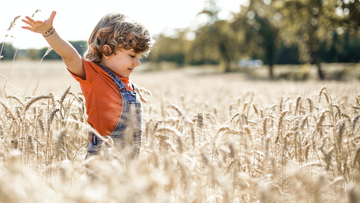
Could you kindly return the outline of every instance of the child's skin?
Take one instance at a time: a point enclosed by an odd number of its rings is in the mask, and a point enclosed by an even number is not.
[[[48,37],[44,37],[52,48],[61,56],[65,64],[70,71],[74,74],[83,79],[87,78],[86,77],[85,72],[82,62],[82,58],[75,49],[68,41],[64,40],[59,36],[56,31]],[[103,55],[103,56],[99,64],[111,70],[119,75],[123,77],[127,77],[131,74],[135,67],[140,66],[140,57],[142,53],[135,53],[133,49],[125,50],[127,49],[120,49],[113,54],[109,56]],[[57,12],[53,11],[48,20],[42,21],[33,19],[28,16],[21,20],[27,24],[27,26],[22,26],[23,29],[26,29],[43,35],[52,28],[53,23],[56,13]],[[103,46],[103,50],[110,49],[108,45]]]

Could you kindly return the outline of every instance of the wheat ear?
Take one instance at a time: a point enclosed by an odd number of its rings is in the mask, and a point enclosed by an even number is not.
[[[26,112],[30,107],[31,105],[35,103],[35,102],[40,100],[43,99],[48,99],[52,97],[46,95],[42,95],[40,96],[34,97],[28,102],[27,103],[25,106],[24,111],[25,114]]]

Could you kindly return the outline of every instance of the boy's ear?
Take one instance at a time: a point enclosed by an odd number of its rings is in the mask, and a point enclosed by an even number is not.
[[[104,45],[102,48],[102,53],[103,57],[107,59],[112,55],[112,51],[109,45]]]

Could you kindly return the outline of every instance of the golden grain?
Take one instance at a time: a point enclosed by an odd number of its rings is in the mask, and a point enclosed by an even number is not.
[[[52,97],[46,95],[42,95],[40,96],[34,97],[29,101],[27,102],[24,108],[24,113],[26,113],[26,112],[30,107],[31,105],[35,103],[35,102],[40,100],[43,99],[48,99]]]
[[[21,15],[17,16],[16,16],[10,24],[9,28],[6,30],[9,31],[14,27],[15,23],[21,16]]]
[[[144,105],[144,126],[142,145],[137,159],[131,159],[130,147],[118,149],[111,138],[105,138],[94,132],[105,144],[99,148],[104,148],[98,156],[89,157],[84,161],[88,143],[88,133],[94,131],[82,122],[87,119],[82,95],[67,91],[55,98],[60,98],[56,104],[54,93],[48,96],[48,102],[38,102],[38,97],[34,96],[23,100],[10,95],[6,101],[0,100],[2,107],[0,111],[0,174],[6,181],[0,179],[1,193],[4,202],[26,202],[33,198],[35,202],[143,202],[257,202],[274,200],[274,202],[328,202],[329,198],[341,202],[356,201],[358,186],[351,184],[358,180],[360,167],[360,156],[358,124],[359,116],[349,101],[340,99],[336,90],[333,98],[340,104],[333,104],[329,96],[329,105],[314,108],[310,97],[329,95],[330,86],[312,95],[297,96],[293,95],[286,95],[274,101],[275,96],[263,100],[264,94],[252,94],[250,99],[242,107],[239,97],[248,99],[250,93],[230,93],[227,98],[221,97],[218,103],[203,103],[186,94],[181,97],[163,98],[161,102],[152,106]],[[233,104],[232,111],[241,111],[228,116],[229,104]],[[38,196],[30,197],[23,194],[31,194],[34,190]],[[180,102],[181,108],[170,104]],[[170,116],[171,110],[176,116]]]

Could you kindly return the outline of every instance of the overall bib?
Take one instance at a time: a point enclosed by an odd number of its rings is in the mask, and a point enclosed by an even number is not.
[[[116,147],[121,148],[125,147],[126,141],[126,136],[130,136],[130,140],[132,138],[132,142],[134,145],[134,156],[137,157],[139,153],[141,142],[141,137],[142,129],[141,131],[142,121],[142,106],[140,96],[137,90],[133,84],[134,93],[127,89],[121,80],[117,76],[105,67],[99,66],[110,75],[117,86],[120,92],[122,99],[122,110],[121,115],[116,126],[110,136],[113,140]],[[94,155],[98,154],[100,150],[103,141],[99,139],[96,135],[90,132],[92,135],[92,140],[89,145],[87,151],[87,158]]]

